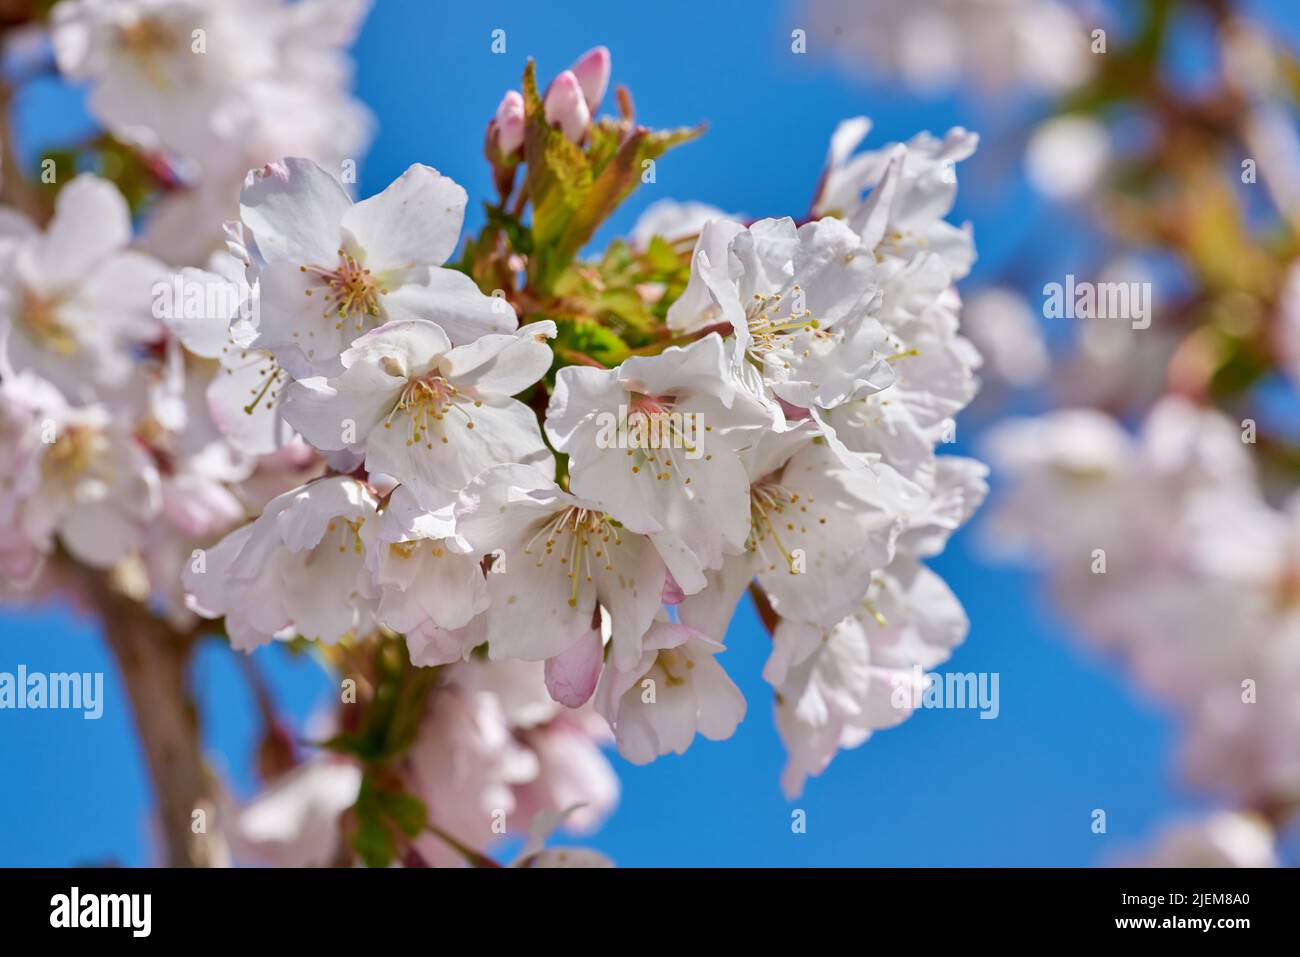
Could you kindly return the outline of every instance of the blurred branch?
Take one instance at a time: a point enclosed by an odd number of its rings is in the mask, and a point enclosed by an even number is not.
[[[16,28],[28,25],[43,12],[42,8],[51,6],[48,2],[41,3],[36,0],[0,0],[0,37]]]
[[[226,866],[228,856],[217,805],[215,781],[202,759],[197,713],[189,689],[187,669],[197,634],[179,632],[152,614],[147,607],[115,590],[103,575],[88,571],[84,576],[90,598],[102,622],[105,639],[116,660],[125,686],[153,786],[168,866],[187,867]],[[195,833],[194,811],[204,811],[204,827]]]
[[[33,187],[30,181],[23,174],[23,170],[14,147],[13,126],[11,119],[14,90],[6,83],[0,82],[0,203],[17,209],[41,226],[49,219],[51,212],[46,201]]]

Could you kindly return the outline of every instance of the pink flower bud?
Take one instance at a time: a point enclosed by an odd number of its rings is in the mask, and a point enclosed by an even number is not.
[[[495,132],[497,145],[501,153],[508,156],[517,151],[523,145],[525,121],[525,107],[522,95],[518,91],[512,90],[505,94],[497,109],[495,116]]]
[[[585,135],[591,119],[591,114],[576,76],[572,71],[566,70],[556,77],[546,95],[544,103],[545,117],[548,124],[558,127],[568,139],[579,144]]]
[[[597,46],[583,54],[570,69],[577,79],[590,112],[595,114],[607,90],[611,71],[611,54],[605,46]]]

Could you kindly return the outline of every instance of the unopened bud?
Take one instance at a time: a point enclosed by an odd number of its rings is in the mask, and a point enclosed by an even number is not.
[[[512,155],[521,148],[524,140],[525,108],[523,97],[518,91],[512,90],[505,94],[497,109],[494,120],[496,144],[501,153],[506,156]]]
[[[611,54],[605,46],[597,46],[583,54],[572,66],[571,71],[577,79],[589,112],[594,116],[607,90],[611,72]]]
[[[566,138],[575,143],[580,143],[586,134],[592,116],[575,73],[567,70],[557,76],[550,86],[544,102],[545,118],[548,124],[559,128]]]

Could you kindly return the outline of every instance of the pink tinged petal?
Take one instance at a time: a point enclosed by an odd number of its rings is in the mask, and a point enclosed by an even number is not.
[[[224,576],[233,581],[266,581],[272,577],[273,563],[282,543],[276,527],[279,516],[302,494],[303,488],[299,487],[278,495],[265,505],[261,514],[248,528],[249,532],[234,559],[228,563]],[[234,609],[229,603],[223,610],[228,614]]]
[[[260,630],[237,614],[226,616],[225,625],[233,650],[250,653],[257,648],[270,642],[274,636],[274,632],[269,633]]]
[[[524,140],[525,108],[523,97],[518,91],[512,90],[506,93],[498,107],[495,116],[495,132],[498,149],[505,155],[509,156],[521,148]]]
[[[31,584],[44,566],[44,556],[20,529],[8,528],[0,528],[0,568],[12,584],[21,589]]]
[[[790,679],[791,672],[817,653],[827,639],[823,630],[816,625],[788,620],[782,620],[772,637],[772,650],[762,672],[764,680],[778,689],[785,686]]]
[[[599,629],[592,629],[577,640],[561,654],[547,660],[545,664],[545,684],[553,700],[570,708],[577,708],[585,704],[595,690],[603,665],[603,645]]]
[[[450,539],[455,533],[455,525],[450,506],[437,511],[428,511],[422,507],[409,488],[399,486],[394,489],[384,510],[377,528],[378,539],[384,543],[420,539]],[[459,554],[464,552],[460,549],[455,549]]]
[[[452,255],[459,239],[467,200],[466,190],[428,165],[414,164],[382,192],[356,204],[343,215],[342,224],[363,252],[365,265],[378,275],[420,266],[441,266]]]
[[[573,72],[566,70],[556,77],[546,95],[544,103],[545,119],[551,126],[559,128],[566,138],[575,143],[582,142],[591,120],[591,112],[584,97],[582,88]]]
[[[782,414],[787,422],[796,423],[811,418],[810,407],[793,405],[778,395],[776,399]]]
[[[669,574],[681,590],[688,595],[693,595],[706,587],[707,581],[704,568],[698,557],[678,536],[668,532],[661,532],[650,536],[651,541],[660,555]]]
[[[0,206],[0,261],[7,261],[14,251],[15,247],[28,240],[40,237],[40,231],[27,216],[16,210]]]
[[[287,263],[333,267],[338,261],[338,252],[342,239],[341,224],[352,203],[341,184],[312,160],[290,158],[250,172],[245,180],[241,196],[241,220],[253,233],[259,252],[268,263]]]
[[[578,83],[589,111],[594,115],[600,104],[607,90],[611,72],[611,56],[609,50],[602,45],[593,48],[581,56],[572,66],[571,71]]]
[[[691,746],[697,730],[698,708],[693,684],[690,680],[677,684],[661,681],[657,684],[654,704],[644,703],[641,698],[642,690],[640,683],[624,696],[619,714],[619,723],[615,730],[619,751],[633,763],[644,764],[658,756],[671,752],[682,754]]]
[[[661,602],[666,605],[676,605],[681,603],[686,597],[685,593],[669,571],[665,577],[664,583],[661,594]]]
[[[696,629],[688,625],[657,619],[647,632],[644,641],[644,648],[648,651],[657,651],[680,647],[693,640],[699,641],[720,651],[722,645],[717,645]]]
[[[463,628],[452,630],[440,628],[429,621],[404,633],[412,663],[421,667],[430,667],[452,663],[466,659],[474,648],[485,640],[484,619],[480,617]]]
[[[162,514],[178,529],[187,535],[196,537],[207,536],[230,527],[244,517],[244,506],[223,483],[190,473],[177,475],[164,484]]]

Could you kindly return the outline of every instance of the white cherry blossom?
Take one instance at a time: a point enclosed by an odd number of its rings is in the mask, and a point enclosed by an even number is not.
[[[337,857],[342,836],[341,815],[355,803],[361,786],[362,770],[351,762],[331,757],[317,757],[275,778],[258,794],[235,810],[234,825],[230,836],[233,853],[242,860],[266,866],[294,868],[330,866]]]
[[[152,459],[131,434],[129,427],[103,406],[68,407],[50,385],[25,375],[4,383],[2,400],[20,432],[6,450],[12,457],[5,487],[5,509],[14,523],[9,534],[17,532],[41,554],[50,555],[57,539],[76,559],[94,568],[107,569],[142,546],[150,522],[158,516],[161,506],[159,475]],[[15,559],[25,552],[15,541]]]
[[[820,774],[839,750],[859,746],[875,731],[894,726],[909,716],[924,685],[924,673],[948,658],[953,648],[965,639],[969,625],[961,604],[943,580],[920,561],[942,551],[949,535],[969,517],[986,493],[985,469],[973,461],[943,457],[944,465],[931,496],[914,504],[892,561],[875,575],[852,613],[831,627],[783,619],[773,636],[773,649],[763,675],[777,690],[777,725],[790,757],[782,776],[782,788],[791,799],[801,793],[807,776]]]
[[[233,646],[246,652],[277,637],[294,634],[332,644],[350,636],[364,636],[374,625],[374,589],[365,570],[365,554],[360,535],[363,524],[376,518],[376,499],[366,487],[352,478],[332,476],[285,493],[268,503],[257,520],[228,534],[219,544],[186,565],[183,577],[194,610],[207,617],[223,616]]]
[[[414,165],[382,192],[355,205],[335,178],[310,160],[288,159],[249,173],[241,198],[241,213],[260,290],[261,318],[250,346],[271,351],[281,366],[296,378],[337,375],[343,370],[339,357],[358,336],[390,321],[418,319],[436,321],[455,345],[467,344],[485,333],[511,332],[518,322],[510,305],[483,294],[466,274],[442,267],[457,245],[467,199],[464,189],[428,166]]]
[[[575,495],[597,503],[628,530],[651,536],[660,547],[678,583],[690,593],[703,586],[703,570],[718,567],[725,551],[742,549],[748,533],[747,477],[740,455],[771,423],[770,411],[760,400],[734,385],[722,341],[712,334],[686,347],[671,347],[655,357],[632,357],[611,371],[573,365],[560,370],[547,414],[546,430],[553,447],[569,456],[570,487]]]
[[[721,570],[709,575],[710,587],[685,599],[681,609],[682,620],[710,634],[722,634],[745,588],[756,577],[776,612],[785,619],[831,626],[852,612],[877,571],[889,564],[906,515],[917,507],[925,492],[883,464],[870,469],[846,465],[826,442],[817,440],[818,430],[809,420],[787,433],[767,433],[744,458],[751,484],[749,494],[750,529],[743,551],[726,557]]]
[[[515,739],[499,699],[491,694],[471,692],[455,686],[431,695],[428,710],[410,752],[408,778],[411,791],[423,800],[433,824],[470,848],[484,851],[500,834],[495,825],[502,814],[508,822],[516,809],[515,787],[536,779],[539,764],[535,755]],[[435,866],[451,866],[464,863],[457,851],[431,832],[419,837],[414,845],[427,862]]]
[[[346,93],[351,69],[342,51],[356,37],[369,0],[65,0],[51,11],[51,35],[59,70],[70,79],[90,82],[89,110],[120,138],[152,150],[160,148],[204,165],[198,192],[207,193],[214,180],[229,209],[239,184],[223,176],[219,167],[243,166],[239,173],[274,156],[305,154],[321,159],[358,155],[368,135],[369,113]],[[190,225],[190,236],[206,234]]]
[[[360,337],[338,358],[344,371],[332,379],[318,377],[297,380],[285,389],[283,417],[318,449],[363,451],[368,471],[388,474],[406,485],[427,508],[443,504],[486,468],[503,462],[553,468],[553,459],[543,440],[533,411],[511,397],[529,387],[548,370],[552,357],[546,340],[556,334],[553,322],[536,322],[510,334],[487,334],[468,344],[456,347],[441,326],[424,320],[394,321]]]
[[[59,194],[54,217],[43,233],[14,213],[5,218],[6,248],[0,267],[0,357],[7,374],[29,370],[55,385],[70,401],[90,402],[106,389],[124,386],[132,375],[134,351],[159,337],[162,330],[152,313],[152,289],[165,270],[155,259],[127,249],[132,234],[128,205],[111,183],[84,173],[67,184]]]
[[[855,233],[839,220],[828,218],[797,227],[790,218],[761,220],[747,229],[738,224],[720,220],[706,225],[697,243],[689,286],[669,310],[669,327],[685,332],[698,331],[719,324],[730,329],[732,373],[756,396],[774,396],[793,406],[830,408],[888,386],[893,380],[886,333],[875,317],[879,304],[874,261]]]
[[[659,551],[647,537],[634,532],[590,501],[562,491],[547,475],[526,466],[499,466],[482,473],[462,494],[455,512],[457,532],[469,542],[475,554],[493,556],[486,583],[491,604],[485,614],[489,651],[493,658],[512,657],[538,661],[559,656],[594,629],[601,606],[611,617],[611,659],[629,665],[640,656],[642,639],[662,604],[670,576]]]
[[[644,638],[643,653],[628,667],[612,664],[604,670],[595,694],[596,708],[612,726],[620,754],[635,764],[646,764],[665,753],[685,753],[697,733],[712,740],[727,740],[744,717],[746,706],[743,696],[714,657],[724,647],[694,628],[660,619],[653,624]]]
[[[836,62],[849,74],[896,77],[917,94],[930,95],[974,83],[994,94],[1009,95],[1027,90],[1039,93],[1059,93],[1087,79],[1091,71],[1089,40],[1080,13],[1064,0],[873,0],[872,4],[852,0],[807,0],[805,13],[813,43],[830,50]]]
[[[361,536],[373,578],[380,591],[377,620],[400,634],[429,628],[450,631],[462,629],[488,605],[486,586],[478,558],[469,553],[469,547],[455,535],[450,506],[440,512],[428,512],[421,508],[409,489],[400,485],[390,496],[379,517],[362,527]],[[447,661],[425,655],[420,656],[419,665],[444,664],[464,657],[471,648],[457,648]]]
[[[1267,868],[1279,866],[1277,837],[1265,821],[1259,816],[1244,812],[1220,811],[1199,819],[1179,821],[1164,828],[1152,847],[1141,855],[1122,862],[1127,865],[1160,868],[1227,868],[1232,867]]]
[[[862,239],[864,245],[879,257],[909,260],[919,251],[940,255],[954,280],[966,276],[974,259],[974,247],[969,227],[956,227],[944,220],[953,208],[957,191],[956,163],[971,157],[978,144],[978,136],[958,126],[948,131],[942,139],[921,132],[906,143],[892,143],[876,150],[853,154],[870,129],[870,121],[862,116],[843,121],[833,134],[822,185],[814,205],[816,214],[840,216]]]

